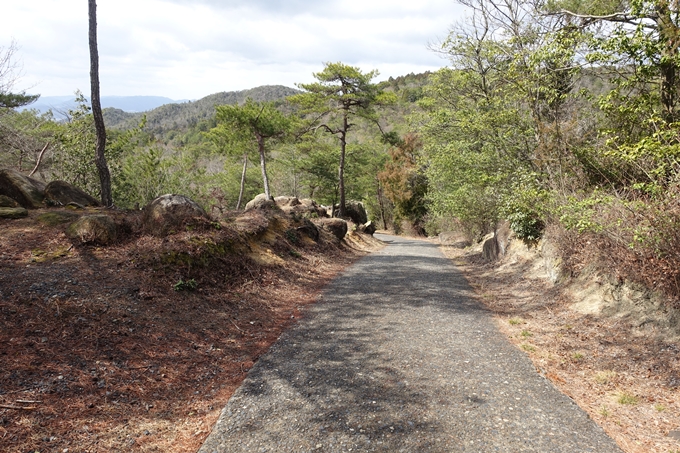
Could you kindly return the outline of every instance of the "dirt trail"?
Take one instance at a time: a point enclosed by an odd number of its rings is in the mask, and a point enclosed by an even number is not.
[[[470,296],[470,288],[463,277],[432,243],[382,236],[391,246],[359,261],[326,289],[320,302],[309,308],[304,319],[281,337],[269,353],[261,358],[229,402],[200,453],[244,452],[373,451],[396,452],[620,452],[619,448],[587,415],[536,371],[527,356],[510,344],[495,326],[490,314]]]

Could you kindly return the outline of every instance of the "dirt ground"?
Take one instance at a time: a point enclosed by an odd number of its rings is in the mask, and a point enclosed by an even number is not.
[[[680,352],[674,338],[666,332],[649,330],[642,336],[627,319],[620,317],[606,317],[581,314],[569,308],[574,302],[561,285],[555,285],[531,272],[531,263],[519,260],[515,263],[485,263],[480,252],[442,246],[444,251],[464,273],[479,298],[495,315],[499,326],[512,342],[527,353],[538,370],[581,407],[628,453],[680,453]]]
[[[28,219],[0,221],[0,450],[7,453],[182,452],[196,451],[211,429],[225,403],[251,367],[287,327],[304,314],[304,306],[313,302],[324,285],[351,262],[381,245],[370,237],[352,234],[343,243],[315,242],[292,234],[280,220],[277,229],[267,229],[268,222],[262,218],[228,219],[211,231],[186,231],[161,239],[134,233],[136,220],[132,214],[117,214],[117,223],[129,223],[131,233],[116,244],[104,247],[75,244],[65,236],[63,225],[37,220],[43,211],[32,211]]]

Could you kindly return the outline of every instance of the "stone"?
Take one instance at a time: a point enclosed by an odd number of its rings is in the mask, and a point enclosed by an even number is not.
[[[364,224],[359,226],[358,230],[362,233],[370,235],[373,235],[377,230],[376,226],[375,225],[372,221],[368,221],[368,222]]]
[[[276,197],[275,200],[276,204],[281,210],[290,215],[296,216],[308,219],[310,218],[325,217],[327,216],[326,209],[318,205],[314,200],[308,199],[304,199],[300,200],[296,197]]]
[[[173,231],[178,231],[185,227],[188,223],[198,218],[205,220],[209,219],[208,215],[199,205],[189,198],[183,195],[171,194],[166,194],[155,199],[148,205],[144,209],[142,224],[144,231],[156,236],[164,236]]]
[[[44,183],[35,179],[28,177],[13,169],[0,170],[0,195],[4,195],[16,201],[21,206],[28,209],[36,209],[42,207],[45,185]]]
[[[25,208],[21,207],[0,207],[0,218],[15,219],[28,216],[28,212]]]
[[[0,207],[5,207],[14,208],[19,206],[19,204],[13,199],[5,195],[0,195]]]
[[[310,238],[316,242],[318,242],[320,234],[318,229],[316,225],[309,220],[305,219],[302,225],[297,227],[296,230],[297,232],[305,235]]]
[[[280,207],[288,206],[292,207],[301,205],[301,204],[300,200],[296,197],[283,196],[279,196],[274,198],[275,203]]]
[[[270,199],[267,199],[265,194],[259,194],[252,200],[247,203],[245,207],[245,211],[253,210],[254,209],[265,210],[275,208],[277,205],[275,201]]]
[[[348,226],[346,221],[342,219],[334,218],[323,218],[312,221],[318,227],[320,227],[334,235],[338,240],[342,240],[345,236],[348,230]]]
[[[114,242],[117,238],[117,230],[115,222],[107,215],[100,214],[92,215],[82,216],[68,227],[66,232],[67,236],[84,244],[98,244],[105,245]]]
[[[364,206],[362,202],[356,201],[354,200],[350,200],[345,203],[345,217],[351,219],[355,224],[360,225],[367,223],[368,219],[366,211]],[[336,205],[334,211],[334,215],[338,215],[340,206]]]
[[[44,192],[45,199],[49,205],[50,204],[61,206],[66,206],[70,204],[73,204],[81,206],[101,206],[101,203],[96,199],[79,188],[64,181],[52,181],[45,187]]]

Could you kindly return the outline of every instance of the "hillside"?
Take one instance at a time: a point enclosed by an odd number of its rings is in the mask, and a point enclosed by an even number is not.
[[[216,93],[195,101],[167,104],[144,113],[128,113],[120,109],[109,108],[104,110],[104,116],[107,127],[114,129],[129,129],[138,125],[145,114],[147,119],[146,130],[154,135],[161,136],[171,131],[185,131],[199,122],[214,117],[214,106],[240,103],[249,98],[259,101],[272,101],[279,100],[299,92],[295,89],[279,85],[273,86],[263,86],[240,91]]]

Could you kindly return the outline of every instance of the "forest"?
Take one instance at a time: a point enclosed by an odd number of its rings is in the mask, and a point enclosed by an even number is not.
[[[429,236],[457,228],[475,242],[507,221],[517,237],[531,246],[547,233],[554,236],[562,249],[565,270],[577,275],[584,256],[605,261],[615,275],[663,291],[674,305],[680,294],[680,208],[678,204],[680,143],[678,110],[679,26],[677,5],[661,0],[622,2],[460,0],[472,14],[465,20],[453,25],[448,36],[430,47],[446,59],[447,65],[434,73],[411,74],[377,83],[378,71],[329,62],[314,74],[316,82],[295,87],[269,86],[238,92],[215,94],[194,102],[166,105],[141,115],[106,108],[107,151],[115,206],[128,209],[140,207],[163,193],[182,193],[196,200],[214,215],[241,208],[257,194],[301,196],[343,209],[346,200],[363,201],[371,218],[383,229]],[[0,111],[0,168],[14,168],[46,180],[61,179],[98,196],[100,188],[93,154],[95,134],[90,108],[82,94],[76,92],[79,108],[66,112],[19,111],[7,102]],[[13,96],[7,83],[0,85],[1,100]]]

